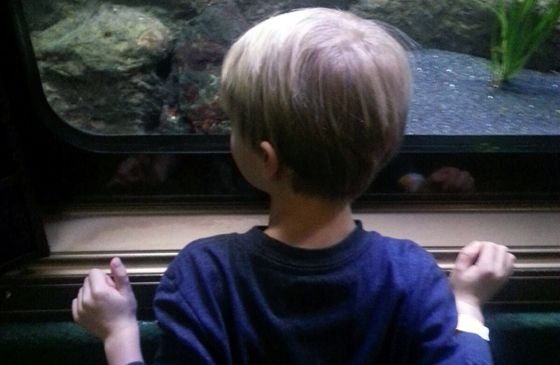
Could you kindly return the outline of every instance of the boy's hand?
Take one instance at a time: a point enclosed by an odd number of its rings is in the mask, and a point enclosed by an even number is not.
[[[111,336],[128,333],[137,333],[136,313],[137,305],[128,277],[126,269],[119,258],[114,258],[109,265],[113,279],[98,269],[92,269],[85,279],[84,283],[77,296],[72,303],[72,314],[75,321],[98,338],[105,341]]]
[[[450,276],[450,281],[456,300],[458,313],[471,315],[483,322],[483,318],[481,310],[482,305],[498,292],[507,281],[513,270],[515,260],[515,256],[508,252],[507,247],[490,242],[485,242],[475,241],[466,246],[460,251],[455,263],[455,266]]]

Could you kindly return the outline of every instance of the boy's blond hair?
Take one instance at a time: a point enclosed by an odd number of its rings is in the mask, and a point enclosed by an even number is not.
[[[310,8],[279,15],[260,23],[245,33],[230,49],[223,64],[221,84],[221,98],[224,106],[241,138],[255,148],[263,141],[269,141],[275,148],[283,167],[290,172],[294,191],[331,200],[352,200],[368,187],[375,175],[397,150],[402,139],[410,96],[411,80],[408,58],[402,46],[379,24],[339,10],[319,8]]]

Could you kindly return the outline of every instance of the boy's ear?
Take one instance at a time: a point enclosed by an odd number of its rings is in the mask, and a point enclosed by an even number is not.
[[[265,177],[269,179],[276,179],[280,177],[280,169],[281,171],[279,160],[276,151],[269,141],[262,141],[259,145],[260,154],[262,158],[262,162],[263,164]]]

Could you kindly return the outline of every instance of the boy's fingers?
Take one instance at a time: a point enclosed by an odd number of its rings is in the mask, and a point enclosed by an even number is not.
[[[464,271],[468,269],[472,264],[473,260],[472,256],[471,256],[466,253],[461,251],[458,255],[455,264],[455,269],[459,271]]]
[[[506,247],[499,244],[496,248],[496,255],[495,262],[494,267],[495,265],[495,271],[499,277],[504,277],[504,278],[508,276],[507,264],[508,262],[508,252]]]
[[[92,296],[91,295],[91,285],[89,280],[89,276],[87,276],[84,281],[84,283],[82,287],[82,303],[91,303]]]
[[[74,321],[77,322],[78,320],[78,307],[77,298],[74,298],[72,301],[72,306],[71,304],[72,310],[72,316]]]
[[[516,257],[512,254],[508,252],[506,256],[506,259],[504,263],[506,273],[509,277],[511,275],[514,269],[514,265],[516,260]]]
[[[498,252],[498,245],[491,242],[480,242],[480,251],[478,259],[476,265],[485,272],[489,272],[494,271],[496,257]]]
[[[91,288],[92,295],[96,295],[96,293],[100,293],[107,289],[107,285],[105,277],[107,275],[99,269],[91,269],[87,279]]]
[[[115,288],[116,290],[116,285],[112,278],[110,277],[112,276],[106,275],[105,276],[106,282],[111,288]]]
[[[111,260],[110,266],[113,279],[116,285],[117,290],[126,289],[130,289],[129,279],[126,268],[118,257],[116,257]]]
[[[464,247],[461,251],[467,253],[467,254],[476,258],[479,256],[483,242],[479,241],[473,241]]]
[[[77,298],[77,307],[78,313],[83,312],[83,287],[79,290]]]
[[[480,242],[474,241],[461,249],[456,260],[455,265],[455,269],[461,271],[467,270],[471,266],[477,261],[479,255],[480,247]]]

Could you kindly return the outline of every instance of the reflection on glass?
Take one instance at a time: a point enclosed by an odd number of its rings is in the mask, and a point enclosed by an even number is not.
[[[234,0],[230,1],[188,0],[152,1],[148,0],[110,1],[62,0],[58,1],[24,0],[23,5],[46,97],[55,112],[68,123],[88,133],[107,135],[168,134],[229,134],[229,122],[219,107],[217,94],[221,61],[230,44],[251,25],[275,13],[303,6],[330,6],[348,9],[364,17],[380,19],[403,30],[422,47],[414,52],[415,91],[407,129],[407,134],[439,135],[560,135],[560,27],[556,28],[523,69],[510,80],[496,88],[490,66],[490,37],[495,28],[495,20],[485,2],[470,0],[311,0]],[[540,1],[536,17],[552,5],[553,1]]]

